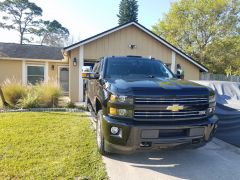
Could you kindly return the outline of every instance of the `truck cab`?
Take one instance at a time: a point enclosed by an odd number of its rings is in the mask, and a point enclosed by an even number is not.
[[[87,80],[85,94],[85,100],[88,108],[96,117],[97,128],[96,129],[98,150],[101,154],[112,153],[132,153],[138,151],[142,151],[159,150],[165,148],[192,148],[201,147],[211,140],[214,135],[217,128],[218,119],[214,114],[216,104],[214,91],[207,87],[188,81],[179,79],[159,60],[152,59],[135,56],[113,56],[101,58],[94,67],[92,72],[84,75]]]

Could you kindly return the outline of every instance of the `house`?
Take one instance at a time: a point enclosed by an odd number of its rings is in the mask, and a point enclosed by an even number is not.
[[[13,79],[24,84],[30,83],[34,84],[39,81],[43,81],[47,83],[56,82],[61,85],[65,93],[68,93],[69,89],[68,80],[69,79],[68,64],[67,60],[64,59],[62,52],[62,48],[37,45],[23,45],[12,43],[0,43],[0,84],[4,82],[7,79]]]
[[[58,48],[42,46],[22,45],[25,50],[17,50],[17,48],[22,48],[16,45],[8,49],[14,52],[10,53],[6,52],[6,55],[2,54],[2,44],[0,48],[0,83],[6,78],[13,76],[25,83],[41,79],[46,82],[53,81],[57,81],[60,86],[64,87],[65,91],[69,93],[70,99],[74,102],[83,102],[83,80],[81,76],[81,70],[83,65],[93,65],[100,57],[107,56],[121,56],[132,55],[148,57],[153,57],[161,60],[170,67],[173,72],[176,72],[176,65],[180,64],[185,73],[185,79],[194,80],[200,80],[200,72],[208,72],[208,69],[177,48],[155,34],[140,24],[135,22],[130,22],[125,24],[118,26],[86,39],[62,49]]]

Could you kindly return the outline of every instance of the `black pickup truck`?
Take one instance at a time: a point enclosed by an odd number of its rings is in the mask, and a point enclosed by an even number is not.
[[[85,95],[86,104],[89,110],[96,115],[97,126],[96,131],[98,148],[101,154],[105,154],[110,152],[119,153],[128,153],[145,150],[153,150],[165,148],[190,147],[196,148],[202,146],[211,140],[216,130],[218,120],[214,113],[216,103],[214,91],[204,86],[187,81],[179,79],[159,60],[134,56],[119,57],[114,56],[110,57],[105,57],[100,59],[99,63],[94,65],[93,72],[87,73],[83,72],[83,76],[87,79]]]

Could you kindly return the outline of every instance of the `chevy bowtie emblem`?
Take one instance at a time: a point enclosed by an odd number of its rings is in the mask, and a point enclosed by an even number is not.
[[[173,104],[172,106],[168,106],[167,109],[168,110],[172,110],[170,111],[176,112],[180,110],[183,110],[184,108],[184,106],[181,106],[177,104]]]

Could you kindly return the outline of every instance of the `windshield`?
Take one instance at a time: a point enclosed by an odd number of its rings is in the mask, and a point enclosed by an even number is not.
[[[114,57],[116,58],[108,58],[106,66],[105,76],[106,78],[110,78],[129,77],[147,77],[151,78],[155,77],[168,78],[173,78],[173,75],[160,61],[148,59],[132,58],[118,58]]]

